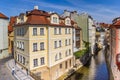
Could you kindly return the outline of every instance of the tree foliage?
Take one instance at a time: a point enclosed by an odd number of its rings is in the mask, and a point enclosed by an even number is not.
[[[74,53],[74,54],[76,58],[77,59],[78,59],[84,55],[84,54],[89,52],[89,44],[91,43],[84,41],[83,42],[85,46],[85,49],[83,49]]]

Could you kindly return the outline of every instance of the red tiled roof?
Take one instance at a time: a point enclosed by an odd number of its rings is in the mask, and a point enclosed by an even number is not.
[[[32,15],[37,15],[46,16],[50,16],[50,14],[48,12],[40,10],[35,9],[31,11],[27,11],[27,16]]]
[[[10,21],[8,27],[8,31],[9,33],[13,31],[13,25],[14,25],[16,21],[16,17],[10,17]]]
[[[120,26],[120,20],[116,21],[113,25],[118,26]]]
[[[104,28],[110,27],[110,24],[102,23],[100,23],[101,28],[102,27],[106,27]]]
[[[0,18],[7,19],[8,19],[8,17],[1,13],[0,14]]]
[[[69,26],[65,25],[65,23],[63,21],[64,18],[61,17],[57,14],[58,15],[60,19],[60,23],[58,24],[51,24],[49,18],[48,20],[48,16],[50,19],[50,15],[53,15],[45,11],[35,9],[31,11],[27,11],[26,13],[27,19],[25,23],[17,24],[18,25],[24,25],[28,24],[35,25],[40,25],[38,24],[44,25],[57,26],[62,26],[71,27],[73,26]],[[72,23],[73,24],[74,24],[73,20]],[[57,13],[52,13],[55,14]]]
[[[30,15],[29,17],[28,15],[28,18],[26,22],[28,24],[49,24],[50,23],[45,16],[34,15]]]

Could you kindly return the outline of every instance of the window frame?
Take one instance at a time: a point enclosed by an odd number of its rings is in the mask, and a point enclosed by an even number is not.
[[[44,35],[44,28],[40,28],[40,34],[41,36]]]
[[[46,58],[42,57],[40,59],[40,64],[43,65],[45,64],[45,59]]]
[[[37,51],[37,43],[33,43],[33,52]]]
[[[33,36],[37,36],[37,28],[33,28]]]
[[[45,50],[44,46],[44,42],[41,42],[40,45],[40,50]]]
[[[37,59],[33,59],[33,66],[36,67],[38,66],[38,59],[36,58]]]

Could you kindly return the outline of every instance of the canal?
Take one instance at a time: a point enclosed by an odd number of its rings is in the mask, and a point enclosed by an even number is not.
[[[74,74],[65,80],[109,80],[108,70],[106,65],[104,51],[102,50],[100,51],[99,52],[96,56],[92,57],[94,56],[92,56],[90,61],[87,65],[82,67],[75,72],[75,74]]]

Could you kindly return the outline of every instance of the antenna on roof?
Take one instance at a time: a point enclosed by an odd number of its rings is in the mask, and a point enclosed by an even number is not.
[[[38,10],[38,6],[33,6],[35,7],[33,8]]]

